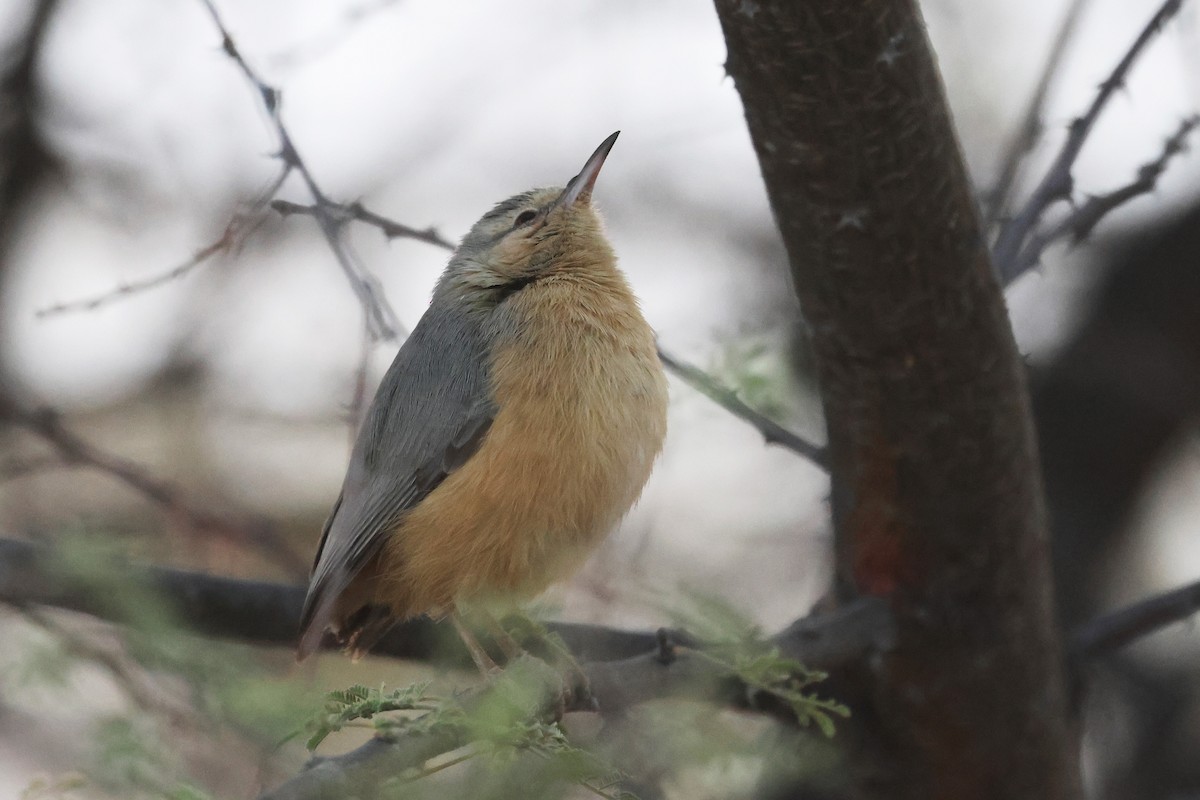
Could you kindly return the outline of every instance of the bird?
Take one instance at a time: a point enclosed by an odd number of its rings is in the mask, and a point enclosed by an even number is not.
[[[565,187],[537,188],[507,198],[482,216],[460,242],[437,283],[429,305],[383,377],[356,438],[340,492],[322,532],[301,617],[298,661],[320,649],[328,633],[354,657],[366,653],[396,622],[424,614],[451,618],[480,669],[495,667],[458,614],[463,605],[518,601],[535,595],[577,567],[636,502],[664,445],[669,391],[653,333],[614,254],[591,198],[598,175],[620,131],[606,138]]]

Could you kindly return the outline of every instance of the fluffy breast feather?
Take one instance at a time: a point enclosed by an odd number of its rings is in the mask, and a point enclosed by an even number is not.
[[[413,510],[387,542],[393,569],[385,578],[381,595],[403,616],[449,607],[457,597],[536,593],[573,566],[618,522],[638,497],[662,445],[666,427],[667,388],[651,332],[621,274],[613,268],[561,272],[533,283],[506,301],[491,358],[491,387],[498,411],[490,431],[477,453]]]

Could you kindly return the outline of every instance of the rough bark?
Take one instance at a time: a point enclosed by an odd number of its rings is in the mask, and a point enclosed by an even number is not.
[[[736,82],[812,340],[828,427],[839,593],[886,596],[897,618],[897,647],[874,670],[871,708],[859,710],[881,726],[872,758],[883,758],[856,793],[901,798],[1067,798],[1079,795],[1076,750],[1066,723],[1061,648],[1054,628],[1044,508],[1024,372],[988,258],[972,193],[918,9],[912,0],[715,1],[729,48],[727,68]]]

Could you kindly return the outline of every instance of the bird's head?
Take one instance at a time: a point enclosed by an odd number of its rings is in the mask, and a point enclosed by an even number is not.
[[[598,216],[591,205],[591,196],[598,174],[619,133],[615,132],[600,144],[580,172],[563,187],[533,189],[503,200],[477,222],[463,240],[450,263],[444,281],[460,290],[504,293],[554,272],[593,262],[612,264],[613,258]]]

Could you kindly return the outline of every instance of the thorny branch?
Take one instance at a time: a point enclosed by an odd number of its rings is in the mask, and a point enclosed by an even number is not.
[[[1101,84],[1096,97],[1087,111],[1070,125],[1068,136],[1057,156],[1045,175],[1023,207],[1001,229],[993,250],[993,261],[1002,284],[1006,285],[1019,276],[1022,249],[1047,208],[1058,200],[1070,200],[1073,189],[1072,169],[1097,120],[1117,90],[1123,86],[1134,63],[1149,43],[1180,10],[1183,0],[1166,0],[1143,29],[1111,73]]]
[[[201,0],[222,36],[222,49],[235,63],[256,91],[270,119],[280,143],[279,158],[300,175],[313,201],[314,214],[323,235],[364,308],[370,333],[374,339],[392,339],[397,335],[399,323],[377,280],[353,255],[341,236],[343,221],[335,212],[339,205],[330,200],[320,188],[307,165],[301,157],[281,116],[282,92],[265,82],[247,62],[211,0]]]
[[[1007,214],[1014,184],[1027,155],[1036,143],[1044,128],[1043,114],[1049,90],[1056,77],[1066,51],[1078,28],[1078,23],[1089,0],[1074,0],[1062,19],[1036,87],[1013,137],[1008,144],[1000,161],[999,176],[986,201],[988,230]]]
[[[1036,266],[1047,246],[1068,237],[1076,244],[1084,240],[1101,220],[1111,212],[1136,197],[1153,191],[1172,158],[1185,151],[1187,138],[1200,123],[1200,116],[1192,116],[1183,120],[1174,134],[1167,139],[1159,156],[1140,167],[1134,180],[1125,185],[1107,193],[1091,196],[1055,224],[1033,233],[1017,259],[1010,281]]]
[[[234,542],[250,544],[299,577],[306,575],[308,567],[278,535],[265,520],[232,520],[190,504],[180,489],[170,482],[153,476],[135,463],[94,446],[65,426],[57,413],[49,408],[32,409],[23,407],[10,397],[0,395],[0,421],[25,429],[52,446],[66,464],[88,466],[116,478],[185,523],[194,532],[214,535]]]

